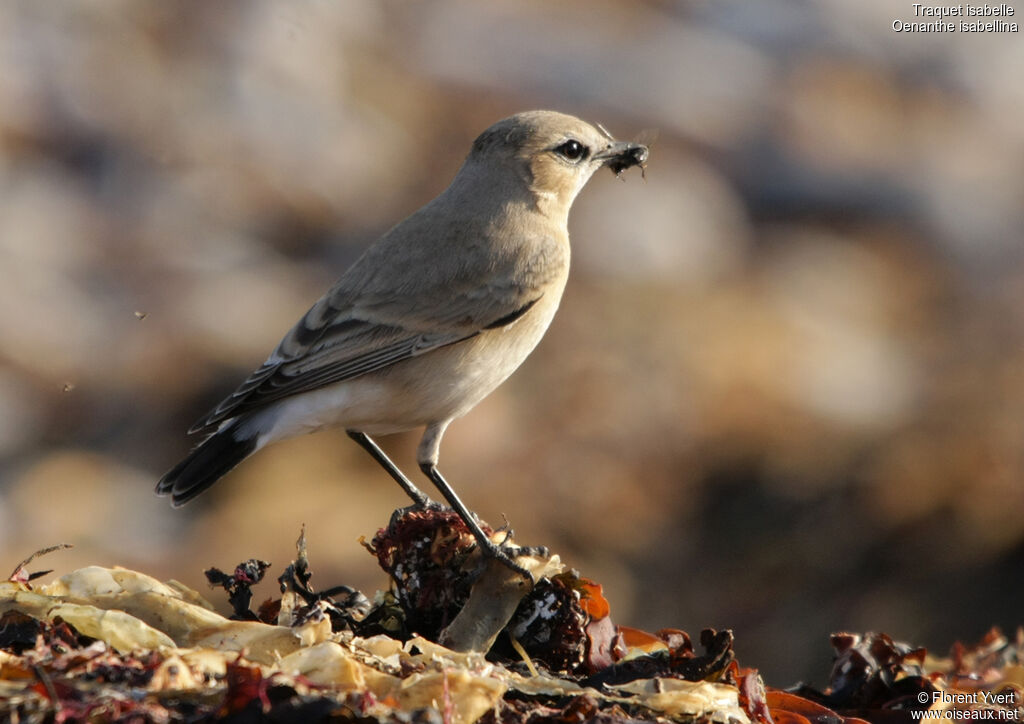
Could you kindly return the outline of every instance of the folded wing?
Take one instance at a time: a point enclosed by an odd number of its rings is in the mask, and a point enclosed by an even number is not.
[[[528,297],[528,291],[510,284],[500,288],[488,287],[436,295],[443,303],[432,310],[421,306],[412,313],[400,314],[400,299],[374,302],[363,297],[358,306],[338,308],[344,297],[337,289],[321,299],[285,337],[273,354],[228,397],[190,429],[191,433],[212,433],[225,421],[259,409],[284,398],[356,377],[473,337],[482,331],[513,323],[535,303],[540,296]],[[411,322],[407,327],[389,321],[403,316]]]

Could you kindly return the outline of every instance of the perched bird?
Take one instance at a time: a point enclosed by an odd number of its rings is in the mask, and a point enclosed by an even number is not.
[[[615,173],[645,164],[649,149],[641,143],[615,141],[604,129],[555,111],[530,111],[503,119],[481,133],[448,189],[379,238],[304,315],[257,370],[188,432],[206,435],[205,439],[159,481],[155,491],[179,507],[202,492],[244,459],[269,443],[330,426],[343,427],[402,487],[418,507],[430,505],[430,499],[413,484],[369,437],[425,427],[417,453],[418,465],[472,531],[483,551],[520,571],[512,559],[518,549],[502,548],[489,539],[437,468],[441,439],[448,425],[476,405],[510,375],[537,345],[555,314],[568,276],[570,253],[567,222],[572,201],[595,171],[605,165]]]

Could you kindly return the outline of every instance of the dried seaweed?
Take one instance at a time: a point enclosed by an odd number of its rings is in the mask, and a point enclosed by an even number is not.
[[[0,716],[5,722],[334,722],[335,721],[518,723],[698,721],[762,724],[803,723],[912,722],[926,708],[953,718],[1020,718],[1024,682],[1024,631],[1010,639],[994,628],[976,645],[955,644],[949,657],[939,658],[880,633],[832,636],[835,659],[828,687],[785,690],[766,686],[756,670],[739,666],[731,632],[704,629],[697,650],[686,632],[669,628],[652,634],[615,624],[600,585],[566,569],[555,558],[528,563],[536,579],[533,588],[522,587],[519,575],[483,560],[460,520],[440,510],[405,511],[368,546],[391,578],[390,590],[378,593],[372,602],[346,585],[316,591],[303,532],[297,541],[297,556],[278,578],[281,596],[252,609],[253,587],[265,577],[270,564],[251,558],[227,574],[211,568],[207,580],[226,591],[233,615],[223,618],[197,592],[124,569],[82,568],[44,585],[20,563],[8,581],[0,583]],[[483,632],[451,634],[467,610],[481,616]],[[480,650],[457,651],[437,643],[449,637],[487,642]],[[492,620],[487,615],[488,604],[509,610]]]

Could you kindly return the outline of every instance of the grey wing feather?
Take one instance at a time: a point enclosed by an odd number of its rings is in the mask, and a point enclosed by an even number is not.
[[[322,327],[315,343],[300,350],[290,359],[281,355],[282,348],[294,347],[295,337],[311,334],[305,317],[285,338],[275,353],[227,398],[205,417],[190,429],[190,433],[211,433],[224,421],[290,396],[356,377],[391,365],[397,362],[475,335],[455,332],[432,334],[419,333],[399,327],[352,319]]]
[[[403,360],[473,337],[485,330],[512,323],[539,298],[549,275],[528,268],[518,269],[519,256],[511,253],[493,255],[443,254],[421,245],[408,246],[393,232],[371,247],[281,341],[274,353],[239,388],[189,431],[211,433],[222,423],[244,413],[261,408],[277,400],[388,367]],[[556,247],[556,240],[545,238],[541,246]],[[390,268],[390,275],[384,277],[376,270]],[[421,271],[431,267],[429,275]]]

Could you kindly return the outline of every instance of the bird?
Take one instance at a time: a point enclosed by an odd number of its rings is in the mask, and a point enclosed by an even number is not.
[[[284,337],[262,365],[188,431],[204,437],[191,452],[160,479],[155,489],[178,507],[193,499],[249,456],[272,442],[330,427],[340,427],[381,465],[420,509],[436,504],[394,464],[371,437],[424,428],[415,456],[421,471],[465,522],[484,554],[521,571],[514,559],[523,549],[493,542],[438,469],[440,443],[449,424],[469,411],[515,371],[540,341],[557,310],[568,277],[570,257],[568,217],[574,199],[598,168],[607,167],[617,176],[630,167],[645,169],[650,149],[641,142],[617,141],[602,127],[559,112],[540,110],[519,113],[498,121],[478,136],[448,189],[374,241]]]

